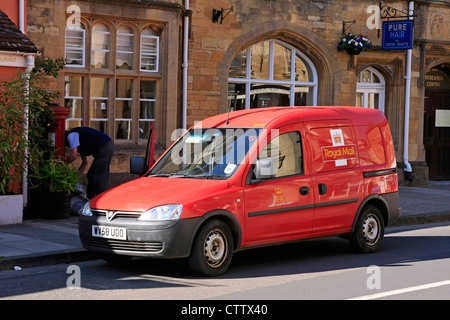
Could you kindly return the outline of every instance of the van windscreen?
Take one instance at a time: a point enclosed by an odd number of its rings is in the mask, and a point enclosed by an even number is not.
[[[160,160],[154,166],[147,176],[163,176],[195,178],[227,179],[236,171],[240,164],[244,161],[245,157],[252,146],[256,142],[259,135],[263,130],[262,128],[194,128],[184,134]]]

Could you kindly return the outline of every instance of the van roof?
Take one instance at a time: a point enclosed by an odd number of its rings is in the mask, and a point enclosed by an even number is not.
[[[206,128],[217,127],[242,128],[261,127],[265,128],[292,122],[293,120],[298,121],[336,120],[344,119],[349,120],[355,124],[377,124],[382,123],[385,119],[384,115],[381,111],[372,109],[356,107],[320,106],[316,107],[299,107],[293,106],[291,107],[277,107],[261,108],[242,110],[217,115],[208,118],[196,123],[194,127],[202,127]]]

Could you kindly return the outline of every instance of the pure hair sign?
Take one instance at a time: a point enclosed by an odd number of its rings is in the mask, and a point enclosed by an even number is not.
[[[396,21],[384,21],[382,31],[382,50],[403,50],[412,48],[413,38],[413,20],[398,20]]]

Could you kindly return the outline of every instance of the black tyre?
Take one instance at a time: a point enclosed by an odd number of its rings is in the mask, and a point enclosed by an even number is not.
[[[231,263],[233,252],[233,238],[230,230],[227,224],[219,220],[212,220],[205,224],[201,229],[195,238],[190,257],[188,259],[188,264],[192,271],[199,274],[209,276],[217,276],[225,273]]]
[[[377,251],[380,249],[384,236],[384,221],[380,211],[378,208],[372,205],[369,205],[364,208],[360,216],[355,229],[349,240],[352,247],[356,252],[365,253],[372,253]]]

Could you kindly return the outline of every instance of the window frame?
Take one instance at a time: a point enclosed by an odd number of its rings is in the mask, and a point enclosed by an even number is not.
[[[76,108],[78,118],[67,118],[65,124],[66,130],[80,125],[99,128],[110,136],[115,141],[140,143],[144,140],[151,125],[144,125],[157,121],[161,106],[158,97],[158,89],[163,78],[159,67],[162,41],[160,35],[161,31],[157,31],[155,25],[150,23],[143,28],[134,23],[125,21],[104,19],[100,18],[93,23],[76,28],[75,31],[67,31],[68,35],[65,39],[65,47],[68,53],[75,52],[78,56],[77,65],[67,64],[64,74],[65,77],[82,77],[82,97],[71,97],[64,87],[64,100],[69,106],[73,99],[77,99],[76,106],[81,105],[81,115]],[[125,78],[133,80],[131,98],[121,98],[117,96],[116,80]],[[155,88],[154,96],[149,99],[140,97],[140,85],[141,81],[153,81]],[[131,118],[116,118],[117,103],[122,100],[127,100],[131,109]],[[91,89],[95,78],[105,78],[107,92],[95,98]],[[107,56],[105,62],[105,68],[95,68],[93,56],[96,51],[107,51]],[[117,69],[117,56],[122,53],[130,54],[128,59],[122,61],[127,62],[131,59],[131,69]],[[130,124],[130,135],[126,134],[117,139],[116,135],[118,124],[126,121]],[[141,61],[151,57],[155,58],[155,65],[153,69],[141,69]],[[141,119],[140,109],[142,104],[152,104],[146,106],[152,114],[144,113],[145,117],[152,117],[152,119]],[[108,41],[103,37],[94,45],[95,38],[97,33],[106,34]],[[156,50],[152,53],[141,50],[147,45],[153,44],[157,47],[146,47]],[[118,40],[124,40],[125,47],[121,46],[118,51]],[[71,36],[80,36],[73,43]],[[99,103],[105,103],[105,109],[101,109]],[[95,30],[97,24],[102,24],[99,30]],[[71,44],[75,44],[76,50],[71,50]],[[67,48],[67,39],[70,47]],[[108,49],[95,49],[95,47]],[[70,30],[75,28],[65,28]]]
[[[86,63],[85,64],[86,54],[85,55],[86,47],[86,32],[85,28],[65,28],[65,58],[67,61],[67,56],[68,52],[74,52],[80,51],[81,53],[81,64],[65,64],[66,67],[75,68],[84,68]],[[71,49],[73,50],[68,50],[68,43],[67,39],[75,39],[80,37],[69,36],[67,35],[67,31],[77,31],[82,33],[81,37],[82,41],[82,46],[80,49],[74,48]]]
[[[365,68],[359,72],[356,85],[356,98],[355,105],[357,105],[358,94],[363,94],[363,103],[361,107],[368,108],[369,106],[369,94],[378,94],[378,110],[385,112],[385,105],[386,87],[385,80],[383,76],[379,71],[372,67],[367,67],[369,68]],[[364,71],[370,71],[370,82],[362,82],[362,75]],[[373,82],[373,75],[377,76],[380,81],[379,83]]]
[[[118,70],[134,70],[135,68],[134,62],[135,56],[135,36],[136,36],[135,32],[131,26],[126,25],[122,25],[117,29],[116,40],[115,53],[116,57],[115,62],[115,69]],[[126,54],[131,54],[131,58],[130,60],[131,64],[128,69],[123,69],[121,68],[117,65],[118,61],[119,53]],[[119,36],[131,37],[131,51],[121,50],[118,49],[119,45]],[[128,28],[130,29],[132,33],[121,33],[120,30],[124,28]]]
[[[90,87],[89,114],[89,126],[92,127],[92,122],[100,123],[101,122],[105,122],[106,130],[108,134],[109,120],[110,122],[111,105],[109,97],[110,95],[110,84],[111,78],[107,77],[102,77],[96,76],[91,75],[90,80]],[[94,118],[92,114],[91,113],[91,105],[92,101],[98,101],[106,101],[106,118]],[[107,89],[106,96],[93,96],[92,93],[92,80],[93,78],[98,79],[103,79],[107,82],[105,84]]]
[[[147,29],[149,29],[154,30],[150,28],[147,28],[143,30],[142,31],[140,35],[140,57],[139,70],[142,72],[158,72],[159,70],[159,53],[160,53],[159,49],[160,41],[160,37],[155,35],[146,35],[142,33]],[[145,54],[148,57],[155,57],[155,67],[153,70],[145,69],[142,68],[143,64],[142,62],[144,54],[143,51],[144,53],[143,47],[144,41],[142,41],[146,38],[151,39],[155,39],[156,41],[156,53],[154,54]]]
[[[154,80],[149,80],[141,79],[139,82],[139,97],[138,124],[139,130],[141,127],[141,122],[156,122],[156,112],[157,94],[157,90],[158,82]],[[154,98],[142,98],[141,92],[142,82],[144,82],[145,81],[154,82],[155,89],[155,93]],[[154,118],[145,119],[141,118],[141,112],[142,102],[150,102],[154,104],[154,108],[153,113]],[[146,138],[140,138],[141,135],[139,133],[138,140],[146,140]]]
[[[273,141],[277,140],[278,148],[280,144],[280,137],[294,133],[298,135],[298,139],[297,141],[299,149],[299,153],[298,158],[299,161],[298,166],[299,171],[292,174],[283,175],[279,176],[276,175],[278,172],[273,175],[272,177],[261,180],[266,181],[270,180],[288,178],[286,177],[300,176],[305,175],[304,166],[304,155],[303,142],[302,144],[303,138],[301,132],[297,130],[291,130],[279,134],[272,138],[267,143],[261,150],[258,154],[256,159],[259,160],[261,155],[266,155],[262,158],[273,158],[273,155],[267,156],[268,153],[267,148],[271,145]],[[250,170],[249,174],[253,175],[253,170]],[[281,165],[278,170],[282,167],[282,162]],[[283,162],[285,159],[280,160]],[[291,141],[293,140],[289,138]],[[295,146],[294,149],[295,152]]]
[[[107,24],[100,22],[95,24],[92,28],[91,33],[91,59],[90,63],[92,69],[110,69],[111,49],[111,32],[110,28]],[[107,35],[108,41],[107,45],[108,49],[94,49],[94,33],[103,34]],[[94,64],[93,66],[94,58],[94,52],[106,52],[107,56],[105,60],[106,66],[102,68],[96,68]],[[100,24],[104,25],[107,29],[109,31],[97,31],[96,32],[95,27],[99,25]]]
[[[228,77],[228,84],[245,84],[245,109],[250,109],[251,95],[252,85],[258,84],[267,85],[274,85],[289,86],[290,105],[295,105],[295,98],[296,88],[305,88],[312,89],[311,106],[317,106],[318,82],[318,77],[316,69],[312,62],[304,53],[292,46],[276,39],[271,39],[262,41],[250,46],[239,53],[246,52],[246,66],[245,77],[242,78]],[[253,46],[264,42],[269,42],[269,79],[253,79],[251,75],[252,61],[252,48]],[[291,50],[290,80],[273,80],[274,56],[274,45],[275,43]],[[297,55],[302,59],[311,73],[310,78],[311,76],[312,81],[295,81],[295,63]],[[228,96],[228,103],[233,100]],[[229,75],[230,70],[229,68],[228,73]]]
[[[70,121],[79,121],[83,124],[84,108],[84,85],[85,77],[81,75],[65,75],[65,78],[72,78],[79,77],[81,80],[81,96],[75,96],[67,95],[66,81],[65,79],[64,98],[65,105],[66,107],[67,100],[74,100],[79,101],[81,109],[81,118],[69,118],[72,113],[72,108],[67,108],[71,110],[66,120],[66,128],[67,128],[71,127],[68,125]],[[70,83],[70,79],[68,79],[67,83]]]
[[[132,141],[133,139],[133,113],[134,105],[133,96],[133,92],[135,84],[135,79],[121,78],[116,78],[115,95],[115,102],[114,100],[115,105],[114,114],[114,134],[115,140],[123,140]],[[117,105],[117,101],[126,101],[131,102],[131,108],[130,112],[131,118],[125,118],[121,117],[121,118],[116,117]],[[118,82],[118,81],[122,80],[129,80],[131,81],[130,86],[130,97],[118,97],[118,92],[117,88]],[[117,137],[118,127],[120,123],[121,122],[129,122],[130,124],[131,130],[129,130],[129,138],[119,138]]]

